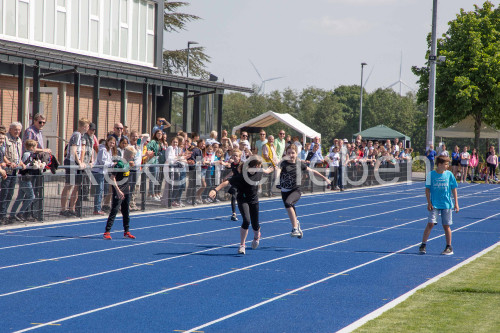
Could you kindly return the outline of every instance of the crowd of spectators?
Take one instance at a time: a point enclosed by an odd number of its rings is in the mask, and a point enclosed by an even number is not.
[[[65,180],[60,199],[60,215],[67,217],[78,216],[77,202],[79,198],[93,201],[93,215],[105,215],[110,211],[111,195],[108,170],[114,167],[128,146],[132,146],[137,153],[130,165],[130,212],[139,210],[138,202],[140,182],[139,175],[143,173],[147,174],[147,200],[174,207],[180,207],[216,202],[223,198],[210,199],[208,191],[229,176],[236,155],[243,163],[255,155],[261,157],[263,161],[275,166],[280,163],[288,145],[296,145],[299,158],[312,168],[324,168],[332,180],[331,190],[344,190],[343,169],[364,164],[374,166],[377,162],[389,165],[407,162],[411,157],[411,150],[396,139],[383,142],[364,140],[360,137],[350,142],[346,139],[337,139],[323,148],[320,137],[313,138],[312,142],[302,142],[298,136],[291,136],[281,129],[276,136],[268,135],[263,128],[255,141],[243,130],[237,137],[223,130],[219,138],[217,131],[212,131],[206,141],[196,133],[170,133],[170,124],[163,118],[159,117],[151,133],[141,133],[136,130],[129,131],[122,123],[114,123],[113,130],[100,139],[96,138],[96,125],[83,118],[78,121],[78,129],[71,136],[65,147],[63,160]],[[53,173],[58,163],[51,150],[45,147],[42,132],[46,120],[43,114],[36,114],[33,119],[33,124],[23,132],[23,125],[17,122],[11,123],[8,129],[0,127],[0,174],[2,178],[0,190],[0,220],[2,224],[15,222],[36,221],[41,219],[37,212],[41,211],[40,175],[44,169],[50,168]],[[273,196],[274,178],[272,173],[269,177],[269,185],[260,189],[262,196]],[[17,198],[8,212],[17,185]]]

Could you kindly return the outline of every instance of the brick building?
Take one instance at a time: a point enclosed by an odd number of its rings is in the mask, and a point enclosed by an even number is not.
[[[215,129],[221,132],[223,96],[225,89],[251,93],[249,88],[234,86],[222,83],[162,74],[163,26],[163,1],[125,0],[8,0],[0,0],[0,124],[7,125],[14,121],[21,121],[25,128],[30,125],[33,114],[39,112],[44,113],[48,120],[43,133],[49,147],[61,157],[64,143],[75,129],[79,118],[85,117],[97,124],[97,137],[104,138],[115,122],[121,122],[131,130],[136,129],[142,132],[150,132],[157,116],[163,116],[172,123],[171,132],[181,130],[198,132],[204,135]]]

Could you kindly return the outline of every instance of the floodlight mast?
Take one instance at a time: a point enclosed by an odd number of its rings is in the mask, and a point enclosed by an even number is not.
[[[361,64],[361,82],[360,101],[360,107],[359,126],[359,132],[363,131],[362,130],[362,114],[363,96],[363,67],[367,65],[368,64],[364,62],[362,63]]]
[[[434,131],[435,109],[435,92],[436,80],[437,40],[437,8],[438,0],[433,0],[432,28],[432,32],[431,49],[429,59],[429,66],[430,70],[429,75],[429,83],[428,106],[427,133],[427,139],[426,146],[434,145]]]
[[[194,44],[199,44],[198,42],[192,41],[188,41],[187,46],[187,58],[186,73],[186,77],[189,77],[189,64],[190,50],[190,46]]]

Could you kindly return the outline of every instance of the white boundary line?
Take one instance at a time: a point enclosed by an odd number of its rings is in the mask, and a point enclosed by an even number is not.
[[[97,234],[92,234],[74,237],[70,237],[54,240],[37,242],[1,247],[0,250],[3,250],[28,246],[74,240],[102,235],[102,232]],[[228,215],[214,217],[206,218],[188,219],[185,221],[156,225],[134,228],[134,230],[141,230],[154,228],[165,227],[182,224],[193,223],[197,223],[201,221],[215,220]],[[356,206],[351,206],[320,212],[322,214],[345,210],[369,206],[374,205],[378,205],[378,201],[377,203],[368,204],[364,204]],[[301,205],[302,207],[307,206],[323,204],[329,204],[333,202],[337,202],[347,200],[352,200],[352,198],[346,198],[348,199],[343,199],[305,204]],[[97,252],[107,251],[128,247],[126,246],[120,246],[102,250],[86,252],[82,253],[82,255]],[[153,243],[160,241],[169,240],[170,238],[163,239],[154,241],[142,242],[130,246]],[[406,197],[393,200],[394,201],[405,200],[424,196],[422,195],[416,195],[418,196]],[[262,211],[260,212],[266,212],[284,210],[281,206],[280,208],[275,208]],[[223,231],[233,229],[231,228],[224,228],[215,231]],[[277,219],[272,221],[288,220],[286,219]],[[199,233],[194,234],[189,234],[185,236],[195,235],[199,235]],[[63,256],[58,258],[52,258],[52,260],[57,259],[64,258]],[[115,231],[111,233],[121,233],[121,231]],[[8,266],[1,266],[0,270],[4,268]],[[359,197],[361,198],[372,197],[370,196]],[[308,214],[300,216],[309,216],[312,214]]]
[[[350,272],[357,269],[390,257],[414,247],[421,243],[417,243],[383,256],[337,273],[292,290],[251,306],[232,313],[223,317],[217,319],[188,330],[184,331],[186,333],[194,332],[243,313],[272,302],[307,288],[329,280],[333,278]],[[436,281],[440,278],[450,273],[465,264],[465,261],[451,268],[423,284],[423,286]],[[469,224],[455,230],[454,232],[489,219],[496,216],[500,215],[500,213],[495,214],[485,218]],[[469,262],[486,252],[483,251],[470,258]],[[432,240],[443,237],[444,234],[429,239]],[[496,244],[487,248],[490,250],[498,245],[499,243]],[[350,332],[349,330],[344,332]]]
[[[40,223],[34,223],[29,226],[24,225],[0,226],[0,231],[6,231],[9,233],[36,230],[42,230],[50,227],[47,225],[64,226],[71,223],[82,222],[77,224],[88,225],[88,223],[83,223],[95,221],[96,217],[87,217],[82,219],[75,219],[63,220],[52,222],[48,221]],[[227,202],[223,202],[216,204],[212,204],[209,206],[196,207],[188,206],[180,208],[166,208],[151,210],[144,212],[134,212],[130,215],[144,217],[149,216],[168,215],[165,217],[182,213],[186,210],[196,210],[198,211],[218,209],[230,203]],[[363,187],[350,189],[343,192],[336,192],[328,191],[317,193],[303,193],[301,197],[310,197],[322,195],[345,195],[354,192],[360,191],[371,192],[383,187],[396,186],[412,186],[422,182],[407,182],[406,181],[392,184],[376,185],[377,186]],[[270,201],[281,200],[280,196],[276,195],[275,197],[269,198],[259,198],[259,202],[266,202]],[[30,228],[33,227],[33,229],[14,231],[10,231],[13,230]],[[397,192],[401,192],[415,190],[416,188],[406,190],[400,191]],[[43,228],[34,229],[39,226]],[[0,235],[7,234],[2,232]],[[98,218],[104,220],[106,218]],[[102,223],[100,221],[95,223]]]
[[[183,287],[196,284],[238,272],[243,271],[270,263],[282,260],[302,254],[307,253],[334,245],[347,242],[351,240],[361,238],[370,235],[397,228],[426,218],[422,218],[395,226],[352,237],[347,239],[333,242],[313,248],[301,251],[282,257],[269,260],[264,262],[258,263],[205,278],[173,287],[169,288],[142,296],[109,305],[73,315],[17,331],[15,332],[24,332],[29,331],[64,321],[111,308],[151,297],[173,290],[179,289]],[[297,291],[299,291],[331,279],[338,276],[389,257],[419,245],[419,242],[407,247],[351,268],[301,287],[246,308],[197,327],[191,329],[185,332],[192,332],[240,314],[282,298]],[[500,214],[498,213],[476,221],[455,230],[455,232],[462,229],[489,219]],[[444,234],[430,238],[430,241],[444,236]],[[490,201],[495,201],[500,199],[493,199]],[[474,206],[482,204],[482,203],[472,205]]]

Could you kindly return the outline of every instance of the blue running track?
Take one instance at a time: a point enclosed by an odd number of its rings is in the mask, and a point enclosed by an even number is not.
[[[246,255],[237,255],[240,222],[231,222],[229,204],[198,208],[132,215],[131,230],[137,240],[122,239],[121,217],[115,223],[111,241],[102,240],[105,218],[0,230],[0,332],[28,331],[53,332],[331,332],[338,331],[420,285],[498,242],[500,237],[499,186],[490,185],[464,184],[459,188],[460,213],[454,214],[453,234],[454,256],[440,256],[445,244],[443,231],[440,225],[433,229],[425,255],[418,255],[418,248],[427,218],[424,183],[413,183],[303,196],[296,209],[305,235],[303,239],[290,238],[291,226],[280,198],[260,201],[262,239],[259,249],[251,250],[252,231],[248,239]]]

